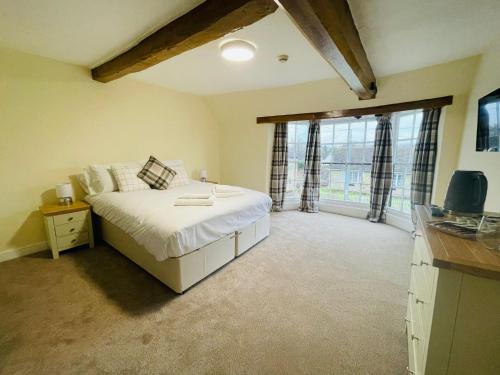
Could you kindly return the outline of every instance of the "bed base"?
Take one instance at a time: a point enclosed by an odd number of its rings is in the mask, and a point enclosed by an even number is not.
[[[106,242],[177,293],[182,293],[192,286],[249,249],[269,235],[270,227],[270,218],[269,213],[252,224],[235,232],[229,234],[214,242],[188,254],[176,258],[172,258],[159,262],[142,246],[137,243],[130,235],[104,218],[100,217],[102,236]]]

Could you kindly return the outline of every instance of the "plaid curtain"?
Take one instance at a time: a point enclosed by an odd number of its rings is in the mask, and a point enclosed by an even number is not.
[[[412,169],[411,192],[411,199],[412,217],[414,217],[414,205],[430,204],[433,184],[435,163],[436,159],[438,134],[438,126],[441,110],[439,107],[434,109],[427,109],[423,111],[423,118],[414,152]]]
[[[304,171],[305,178],[299,209],[301,211],[314,213],[319,211],[320,172],[321,157],[320,134],[320,123],[316,119],[310,122],[308,134],[308,139],[306,149]]]
[[[274,139],[273,149],[270,188],[270,195],[272,199],[272,211],[282,211],[285,196],[287,180],[288,164],[288,139],[287,135],[288,131],[288,126],[286,122],[275,124]]]
[[[392,176],[393,172],[392,159],[392,125],[390,119],[390,114],[385,114],[377,118],[378,121],[376,129],[371,175],[370,200],[370,210],[367,217],[371,222],[385,222],[386,208],[392,185]]]

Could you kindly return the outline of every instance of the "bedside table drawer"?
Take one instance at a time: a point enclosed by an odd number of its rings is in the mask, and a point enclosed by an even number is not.
[[[80,245],[84,244],[89,242],[89,239],[88,232],[80,232],[82,233],[78,233],[69,235],[62,237],[58,237],[57,239],[57,243],[59,250],[63,250],[71,248]]]
[[[67,224],[64,224],[55,226],[55,230],[57,238],[58,237],[60,237],[72,234],[76,234],[82,232],[87,232],[88,230],[88,222],[86,221],[74,221],[76,222],[71,222]]]
[[[89,213],[88,209],[84,211],[81,211],[70,213],[58,215],[54,216],[54,223],[56,226],[75,222],[79,221],[83,221],[87,220]]]

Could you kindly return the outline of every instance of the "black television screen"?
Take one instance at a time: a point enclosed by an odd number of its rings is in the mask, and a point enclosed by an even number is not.
[[[478,100],[478,119],[476,145],[476,151],[496,152],[500,152],[500,89],[498,89]]]

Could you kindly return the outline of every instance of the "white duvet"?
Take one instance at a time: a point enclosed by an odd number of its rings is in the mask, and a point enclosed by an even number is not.
[[[256,191],[244,189],[244,194],[232,197],[217,199],[213,206],[173,206],[176,198],[187,193],[208,193],[212,191],[214,185],[207,183],[193,182],[187,185],[164,190],[149,190],[133,192],[114,192],[85,197],[92,206],[95,213],[109,221],[130,235],[159,261],[172,257],[179,257],[198,249],[252,223],[269,212],[271,207],[271,199],[265,194]]]

